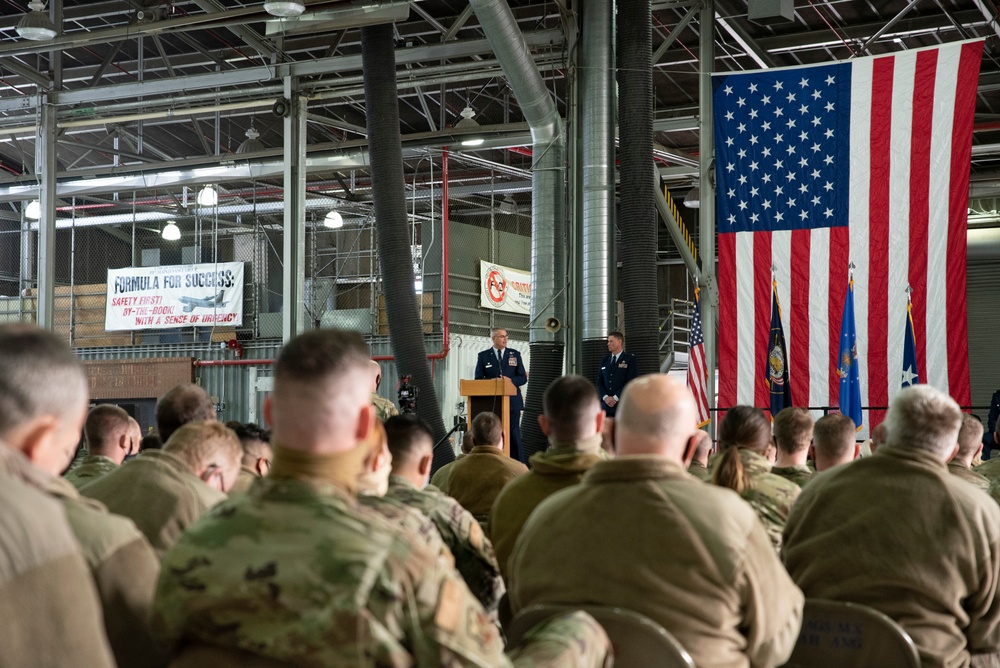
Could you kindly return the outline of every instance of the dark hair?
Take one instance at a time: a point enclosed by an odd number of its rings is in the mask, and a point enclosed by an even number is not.
[[[143,437],[140,442],[140,453],[147,450],[162,449],[163,442],[157,433],[150,433]]]
[[[744,468],[738,449],[745,448],[762,454],[770,439],[770,423],[761,409],[750,406],[735,406],[727,411],[719,427],[719,444],[723,449],[713,469],[712,482],[717,485],[729,488],[741,494],[750,486],[749,479]]]
[[[594,413],[599,407],[599,399],[595,386],[587,379],[579,375],[567,375],[558,378],[549,385],[543,396],[543,411],[556,437],[561,440],[571,440],[579,438],[585,429],[585,420],[593,417]]]
[[[396,464],[408,464],[416,451],[421,442],[429,442],[433,447],[434,439],[430,428],[416,414],[402,414],[388,418],[384,423],[388,447],[393,459],[393,468],[396,468]]]
[[[84,432],[88,449],[91,454],[104,454],[108,446],[113,444],[107,443],[107,439],[115,433],[127,433],[130,428],[130,417],[125,410],[116,405],[110,404],[101,404],[94,407],[88,412],[84,426]]]
[[[175,431],[185,424],[197,421],[217,420],[215,405],[208,393],[200,386],[192,383],[182,383],[169,390],[157,403],[155,411],[155,417],[159,434],[163,442],[166,442]]]
[[[473,441],[476,446],[493,446],[501,442],[503,431],[503,427],[501,419],[493,413],[489,412],[482,412],[477,415],[473,419],[470,425],[470,429],[473,435]]]
[[[794,453],[808,448],[809,442],[807,435],[811,435],[813,428],[813,420],[807,409],[795,407],[787,407],[779,412],[774,418],[773,425],[773,433],[778,449],[785,452]]]
[[[608,336],[610,337],[614,337],[621,341],[624,341],[624,337],[625,338],[623,333],[619,331],[611,331],[613,332],[609,332]]]
[[[270,431],[261,427],[255,423],[243,423],[236,421],[229,421],[224,424],[233,431],[241,442],[250,441],[259,441],[265,443],[270,443]]]

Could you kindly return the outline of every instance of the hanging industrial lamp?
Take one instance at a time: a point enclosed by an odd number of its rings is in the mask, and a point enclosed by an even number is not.
[[[25,218],[32,220],[39,220],[41,217],[41,209],[39,200],[33,200],[25,207]]]
[[[263,6],[266,12],[274,16],[283,18],[300,16],[305,10],[305,3],[292,0],[268,0]]]
[[[259,140],[260,134],[252,124],[245,133],[246,139],[237,149],[237,153],[251,153],[264,150],[266,146]]]
[[[27,4],[30,11],[24,15],[15,28],[18,35],[25,39],[35,41],[45,41],[53,39],[57,34],[57,30],[46,12],[44,2],[37,0],[33,0]]]
[[[344,223],[342,215],[338,212],[332,209],[324,218],[324,226],[328,228],[335,229],[343,227]]]
[[[215,188],[211,185],[207,185],[202,190],[198,192],[197,198],[197,202],[200,206],[207,207],[215,206],[218,202],[218,194]]]
[[[161,235],[164,240],[171,241],[178,241],[181,237],[181,231],[174,220],[169,220],[162,230]]]

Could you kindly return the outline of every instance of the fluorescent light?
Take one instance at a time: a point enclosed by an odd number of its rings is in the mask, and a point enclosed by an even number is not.
[[[208,207],[218,205],[218,194],[214,187],[210,185],[203,188],[197,195],[197,202],[200,206],[204,206]]]
[[[32,220],[39,220],[41,216],[40,200],[32,200],[27,206],[25,210],[25,217]]]
[[[162,238],[169,241],[178,241],[181,237],[181,231],[174,220],[170,220],[164,227],[161,233]]]
[[[339,212],[331,210],[325,217],[324,222],[324,226],[328,228],[335,229],[343,227],[344,223],[342,215]]]
[[[283,0],[268,0],[263,6],[266,12],[273,16],[282,17],[293,17],[301,15],[305,10],[305,6],[303,2]]]
[[[53,39],[57,34],[57,30],[45,10],[44,3],[38,0],[33,0],[27,4],[30,10],[18,23],[15,29],[19,36],[25,39],[33,41],[47,41]]]
[[[481,137],[472,137],[461,141],[462,146],[472,147],[479,146],[483,144],[485,140]]]

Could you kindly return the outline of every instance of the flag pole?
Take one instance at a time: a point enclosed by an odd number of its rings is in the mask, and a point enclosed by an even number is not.
[[[715,52],[715,0],[704,0],[699,15],[699,181],[700,199],[699,222],[699,249],[702,276],[707,289],[706,299],[701,300],[703,334],[707,373],[707,398],[709,407],[718,408],[715,396],[716,390],[718,287],[716,283],[716,222],[715,185],[712,172],[715,152],[714,141],[712,92],[711,72],[714,68]],[[709,424],[709,434],[715,434],[715,424]]]

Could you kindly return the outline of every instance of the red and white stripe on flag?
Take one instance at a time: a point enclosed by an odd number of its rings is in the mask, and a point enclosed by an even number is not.
[[[689,350],[687,380],[688,386],[695,399],[698,415],[698,428],[705,426],[711,420],[707,390],[707,367],[705,355],[700,303],[700,290],[695,288],[695,304],[693,312],[689,343]]]
[[[720,315],[719,344],[719,405],[724,407],[739,404],[768,405],[763,373],[771,301],[770,286],[773,265],[787,335],[790,376],[796,406],[838,406],[837,352],[850,261],[854,264],[858,356],[863,406],[886,406],[900,389],[908,286],[912,286],[913,315],[919,367],[926,382],[947,392],[963,406],[970,402],[966,308],[966,227],[973,116],[983,42],[970,41],[885,56],[851,60],[849,180],[835,186],[848,189],[848,226],[724,233],[724,223],[720,218],[718,239]],[[882,420],[882,410],[863,417],[866,425],[874,426]]]

